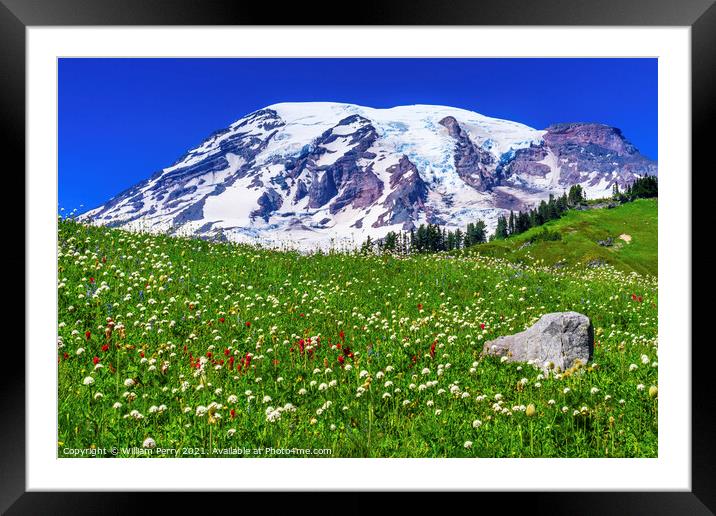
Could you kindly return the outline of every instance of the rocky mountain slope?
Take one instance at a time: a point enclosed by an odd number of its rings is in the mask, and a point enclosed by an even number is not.
[[[507,210],[525,210],[551,194],[560,195],[573,184],[581,184],[590,198],[609,195],[614,184],[624,187],[638,176],[657,173],[657,163],[642,156],[617,128],[591,123],[556,124],[540,131],[516,122],[491,118],[466,110],[441,106],[417,105],[380,109],[337,103],[285,103],[269,106],[246,116],[214,134],[173,164],[80,217],[95,224],[140,230],[294,246],[305,249],[320,247],[354,247],[369,237],[379,238],[392,230],[408,230],[424,222],[462,228],[480,217],[493,229],[498,215]]]

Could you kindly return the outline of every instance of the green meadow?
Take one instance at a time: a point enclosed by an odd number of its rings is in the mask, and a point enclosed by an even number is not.
[[[526,263],[542,260],[544,264],[553,265],[560,263],[585,266],[596,263],[607,263],[620,270],[654,276],[658,274],[657,245],[658,211],[657,198],[636,200],[611,209],[569,210],[563,217],[504,240],[497,240],[472,248],[467,252],[476,252],[488,256],[503,257]],[[561,234],[561,240],[541,241],[525,246],[527,242],[540,234],[544,229]],[[614,241],[612,246],[600,246],[597,242],[611,237]]]
[[[657,358],[657,200],[640,200],[611,209],[572,211],[543,227],[561,235],[559,240],[533,240],[541,227],[505,240],[486,243],[461,252],[403,256],[330,253],[308,254],[87,226],[68,219],[58,221],[58,456],[71,456],[67,449],[113,449],[118,452],[96,456],[203,457],[227,456],[225,450],[270,448],[284,452],[260,455],[306,457],[306,449],[331,457],[657,457],[658,362]],[[544,372],[531,364],[506,363],[480,354],[486,341],[525,329],[546,313],[572,310],[586,314],[596,329],[593,361],[572,370]],[[611,247],[596,243],[612,236]]]

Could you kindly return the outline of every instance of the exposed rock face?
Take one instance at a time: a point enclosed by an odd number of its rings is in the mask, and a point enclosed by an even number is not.
[[[294,160],[289,160],[283,166],[289,173],[289,177],[296,178],[308,171],[308,186],[302,180],[294,198],[298,201],[308,194],[309,199],[308,208],[320,208],[333,201],[329,207],[330,213],[334,214],[350,204],[355,208],[361,208],[373,203],[382,193],[382,183],[369,166],[362,166],[359,161],[372,155],[368,151],[377,138],[376,130],[368,120],[358,115],[353,115],[343,119],[316,139],[311,149],[307,149]],[[347,150],[341,154],[339,150],[330,150],[332,146]],[[331,161],[331,154],[338,154],[337,160]],[[321,163],[328,160],[328,164]]]
[[[485,344],[482,353],[508,357],[508,361],[515,362],[525,362],[532,361],[533,364],[546,370],[551,369],[550,363],[555,370],[564,371],[573,366],[578,359],[584,365],[591,359],[593,353],[594,339],[593,327],[589,319],[585,315],[575,312],[560,312],[543,315],[533,326],[522,332],[512,335],[500,337]]]
[[[259,209],[253,211],[251,215],[255,217],[261,217],[266,221],[268,221],[270,215],[281,207],[283,199],[273,188],[269,188],[259,197],[258,201]]]
[[[455,139],[455,149],[454,160],[457,173],[464,182],[479,191],[484,191],[495,185],[495,178],[490,169],[494,170],[495,158],[491,153],[476,146],[454,117],[449,116],[442,119],[439,123],[447,128],[450,136]]]
[[[216,232],[233,241],[291,241],[308,250],[343,239],[358,245],[368,237],[382,239],[388,231],[409,230],[425,222],[462,228],[480,218],[491,232],[499,215],[530,209],[551,195],[558,195],[579,183],[591,199],[610,195],[614,183],[622,189],[640,175],[657,173],[656,163],[642,156],[618,129],[598,124],[558,124],[541,131],[512,121],[495,119],[458,108],[418,105],[381,109],[338,103],[281,103],[251,113],[209,137],[170,166],[81,216],[81,220],[118,227],[209,237]]]
[[[623,137],[622,133],[619,129],[601,124],[589,123],[566,123],[562,124],[555,124],[547,128],[547,132],[544,137],[545,144],[551,147],[567,145],[587,145],[591,144],[616,153],[618,155],[632,155],[638,152],[636,148]]]
[[[619,129],[600,124],[588,123],[569,123],[549,126],[540,144],[517,150],[513,158],[506,161],[498,167],[501,176],[511,182],[525,185],[546,186],[555,186],[567,189],[574,184],[581,184],[585,187],[599,187],[604,191],[616,184],[622,189],[633,182],[638,176],[657,174],[657,163],[641,155],[635,147],[624,137]]]
[[[514,158],[501,165],[499,168],[502,176],[525,177],[529,176],[542,177],[546,177],[552,170],[550,166],[543,162],[548,155],[548,151],[542,143],[541,145],[520,149],[516,152]]]
[[[383,191],[383,182],[374,174],[371,163],[368,167],[362,168],[356,167],[354,172],[345,183],[342,193],[335,198],[334,202],[330,206],[330,213],[334,214],[341,210],[345,206],[350,205],[354,208],[359,209],[369,206],[379,198]]]
[[[404,230],[411,230],[414,226],[412,221],[417,220],[420,212],[424,210],[424,204],[427,198],[428,189],[425,183],[421,178],[416,166],[404,155],[397,164],[389,167],[385,170],[390,174],[390,186],[393,191],[386,199],[383,205],[389,211],[383,212],[373,226],[377,227],[401,223]]]

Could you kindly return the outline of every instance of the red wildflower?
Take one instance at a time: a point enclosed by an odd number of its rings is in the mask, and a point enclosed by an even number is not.
[[[66,351],[63,355],[63,357],[66,361],[69,357],[69,355]]]
[[[423,310],[423,304],[421,303],[420,302],[417,306],[418,310]]]
[[[230,351],[227,347],[224,351],[224,355],[227,356],[229,356],[230,352]]]
[[[232,355],[229,359],[229,369],[233,369],[234,364],[235,360],[235,357],[233,356]]]
[[[107,352],[109,350],[109,346],[108,344],[104,344],[101,349],[103,352]]]
[[[480,326],[480,328],[484,330],[485,328],[485,323],[481,323]]]
[[[145,356],[145,354],[142,350],[139,354],[141,358],[144,358]]]
[[[98,356],[94,356],[93,358],[93,362],[95,365],[99,363],[100,361],[99,357]]]
[[[211,358],[212,354],[210,351],[206,353],[206,356],[209,358]]]
[[[342,329],[339,333],[339,336],[341,340],[344,340],[345,338],[345,334],[343,330]]]
[[[220,323],[224,323],[225,322],[225,318],[224,317],[220,317],[219,320]]]
[[[89,341],[91,336],[91,332],[89,330],[85,332],[85,336],[86,340],[88,340]]]
[[[339,355],[338,357],[338,361],[342,366],[344,363],[345,359],[343,355]]]
[[[636,300],[637,298],[636,294],[633,294],[632,292],[631,296],[632,300]]]
[[[89,281],[92,284],[94,284],[95,280],[92,276],[91,278],[90,276]]]
[[[250,321],[246,321],[245,325],[248,329],[249,327],[250,329],[251,323]]]
[[[430,351],[431,358],[435,358],[436,350],[436,346],[437,340],[431,344]]]
[[[230,417],[233,419],[235,417],[236,413],[235,414],[235,409],[231,409],[230,412]]]

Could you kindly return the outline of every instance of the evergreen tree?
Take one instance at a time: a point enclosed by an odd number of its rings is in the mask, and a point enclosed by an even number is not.
[[[427,232],[425,227],[422,223],[418,228],[415,235],[415,248],[416,252],[421,253],[425,251],[425,247],[427,240],[427,235],[426,237]]]
[[[548,209],[548,215],[547,220],[553,220],[559,218],[559,214],[557,210],[557,205],[553,195],[549,194],[549,199],[547,203]]]
[[[460,250],[463,246],[464,240],[464,236],[462,231],[458,228],[455,231],[455,248]]]
[[[464,243],[465,247],[469,247],[469,246],[473,245],[474,225],[473,223],[468,223],[464,239]]]
[[[618,183],[614,183],[612,190],[612,198],[615,200],[620,200],[621,198],[621,192],[620,194]]]
[[[472,236],[473,245],[482,243],[486,242],[487,235],[486,230],[486,226],[483,220],[477,220],[473,227],[473,238]]]
[[[397,236],[395,232],[391,231],[385,237],[383,244],[383,249],[388,252],[396,252]]]
[[[569,191],[568,198],[568,202],[569,206],[576,206],[582,203],[586,198],[581,185],[577,184],[571,187]]]
[[[564,213],[568,208],[568,200],[566,192],[557,200],[557,204],[559,211],[560,215]]]
[[[447,234],[446,241],[446,246],[448,251],[454,250],[455,246],[455,236],[453,232],[451,231],[450,230]]]
[[[368,236],[365,242],[362,244],[361,249],[361,254],[366,255],[367,255],[372,252],[372,250],[373,244],[370,236]]]
[[[495,233],[495,239],[503,239],[507,238],[508,234],[508,224],[506,218],[502,215],[500,215],[497,221],[497,225]]]
[[[651,198],[658,197],[658,181],[656,176],[648,175],[636,179],[629,187],[627,195],[630,200],[641,198]]]

